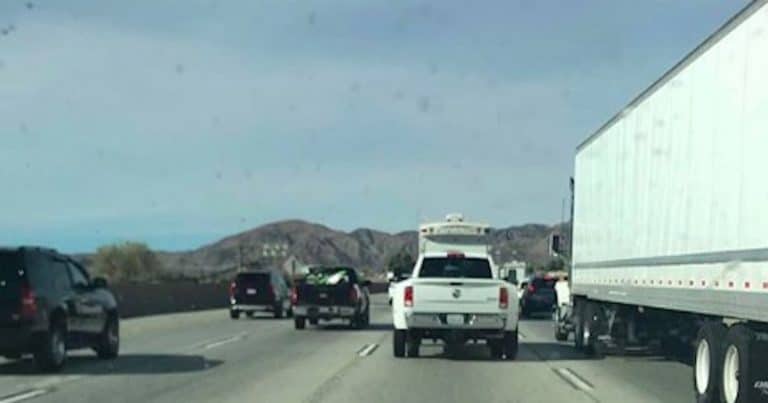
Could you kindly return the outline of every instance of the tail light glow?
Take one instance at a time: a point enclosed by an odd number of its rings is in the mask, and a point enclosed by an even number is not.
[[[499,308],[503,309],[507,309],[509,306],[509,292],[507,288],[505,287],[500,287],[499,292]]]
[[[21,298],[21,317],[25,319],[32,319],[36,316],[37,312],[37,308],[36,297],[34,293],[31,288],[27,285],[22,287]]]
[[[354,303],[358,302],[359,298],[359,292],[356,286],[352,286],[349,293],[349,298],[352,303]]]
[[[414,293],[413,286],[406,286],[404,290],[404,306],[407,307],[413,307],[414,305]]]
[[[237,284],[236,282],[232,282],[230,285],[229,290],[230,297],[234,297],[236,293],[237,288]]]
[[[291,301],[292,305],[296,305],[298,302],[298,291],[297,287],[295,287],[292,289],[291,296]]]
[[[529,284],[527,288],[528,292],[531,293],[535,293],[536,289],[536,288],[533,284]]]

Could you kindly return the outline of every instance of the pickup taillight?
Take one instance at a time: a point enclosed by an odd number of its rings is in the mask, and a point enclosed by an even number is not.
[[[34,319],[37,314],[37,306],[35,294],[29,286],[27,285],[22,287],[21,294],[21,308],[20,315],[22,319]]]
[[[229,292],[230,297],[234,297],[236,293],[237,287],[237,283],[235,282],[230,283]]]
[[[414,293],[413,286],[406,286],[404,290],[404,306],[407,307],[413,307],[414,305]]]
[[[297,305],[298,301],[298,289],[297,287],[293,287],[292,289],[291,296],[291,301],[292,305]]]
[[[499,292],[499,308],[503,309],[507,309],[509,306],[509,292],[507,288],[505,287],[500,287]]]
[[[359,292],[356,286],[353,285],[350,290],[349,296],[350,302],[355,303],[357,303],[359,299]]]

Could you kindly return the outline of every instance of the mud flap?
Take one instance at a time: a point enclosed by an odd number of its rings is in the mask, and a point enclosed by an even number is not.
[[[768,333],[755,333],[750,350],[749,377],[748,381],[750,386],[751,393],[747,401],[752,402],[768,402],[768,360],[765,358],[768,357]]]

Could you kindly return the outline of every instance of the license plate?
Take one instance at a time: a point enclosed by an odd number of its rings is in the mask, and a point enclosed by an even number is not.
[[[450,314],[446,316],[446,323],[449,325],[463,325],[464,323],[464,315],[456,314]]]
[[[246,289],[246,294],[249,295],[255,295],[257,293],[256,289]]]

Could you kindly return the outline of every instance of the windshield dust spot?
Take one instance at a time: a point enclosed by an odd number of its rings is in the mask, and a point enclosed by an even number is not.
[[[429,97],[425,96],[424,96],[419,99],[419,108],[422,113],[426,113],[430,111],[431,105],[431,101]]]
[[[313,26],[316,24],[316,13],[315,11],[311,11],[308,16],[307,19],[307,24]]]
[[[27,2],[25,5],[27,9],[31,10],[35,8],[35,4],[32,2]]]
[[[182,74],[185,72],[185,66],[182,64],[180,63],[175,66],[175,71],[176,73],[181,75]]]

